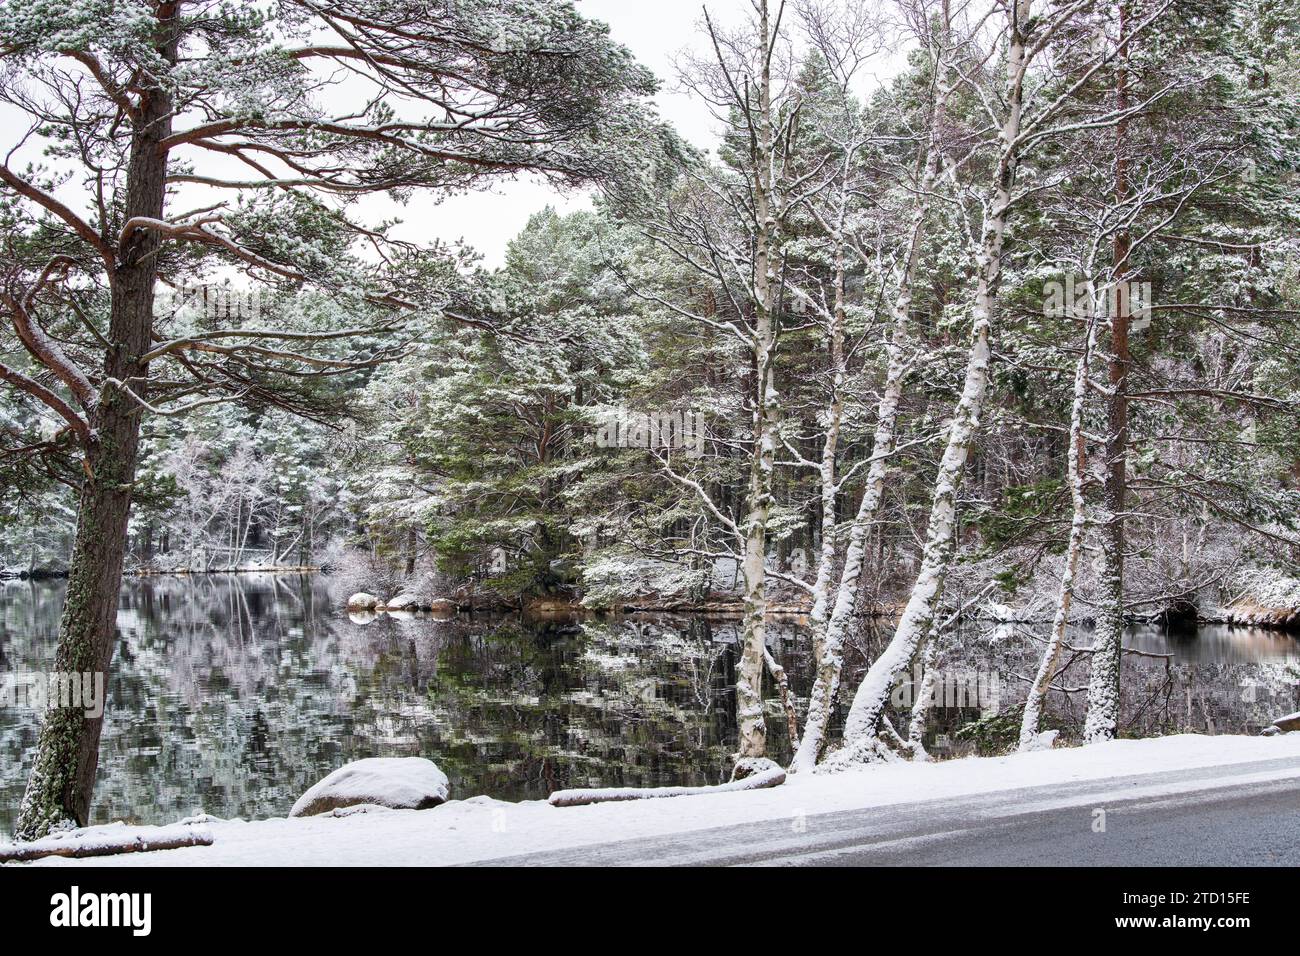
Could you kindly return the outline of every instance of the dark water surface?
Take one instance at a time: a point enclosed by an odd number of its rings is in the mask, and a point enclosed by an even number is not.
[[[435,760],[451,778],[454,797],[540,798],[561,787],[702,784],[725,780],[734,739],[735,622],[666,615],[532,622],[508,617],[378,619],[362,624],[344,614],[327,578],[307,576],[211,575],[130,579],[124,584],[94,813],[95,822],[118,819],[159,824],[201,811],[224,817],[282,816],[305,789],[342,763],[368,756],[423,755]],[[1300,645],[1293,637],[1246,629],[1205,628],[1178,638],[1150,628],[1131,631],[1128,646],[1167,657],[1128,657],[1125,675],[1125,732],[1138,735],[1187,730],[1212,733],[1254,732],[1274,717],[1297,709]],[[0,583],[0,673],[52,669],[63,583]],[[1005,704],[1024,694],[1015,674],[1032,674],[1037,645],[1015,629],[971,628],[944,652],[962,665],[1000,674]],[[9,833],[23,788],[38,727],[38,714],[24,707],[0,707],[0,839]],[[806,695],[811,678],[806,627],[794,620],[770,627],[770,646],[790,671],[796,695]],[[953,708],[932,714],[930,744],[948,753],[946,733],[980,714]],[[769,722],[770,746],[778,760],[790,751],[774,698]],[[1082,694],[1054,698],[1054,708],[1068,724],[1082,720]],[[848,657],[852,672],[886,635],[867,633]],[[1063,677],[1064,683],[1086,683],[1086,661]]]

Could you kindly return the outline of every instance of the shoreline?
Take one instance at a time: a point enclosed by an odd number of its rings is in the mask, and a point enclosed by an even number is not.
[[[767,789],[559,807],[540,800],[513,802],[477,795],[424,810],[389,810],[367,805],[309,817],[224,820],[200,814],[179,824],[205,828],[213,837],[210,845],[76,859],[53,857],[5,866],[227,866],[413,865],[477,863],[534,853],[568,851],[643,838],[676,836],[717,828],[805,819],[809,836],[816,835],[818,815],[943,801],[955,806],[991,795],[1042,787],[1081,787],[1079,792],[1054,798],[1055,803],[1089,808],[1135,795],[1158,797],[1188,789],[1179,776],[1185,772],[1268,761],[1287,764],[1266,774],[1274,777],[1299,775],[1300,734],[1264,736],[1180,734],[993,757],[970,757],[927,763],[906,762],[869,765],[835,773],[793,774],[783,784]],[[119,823],[86,828],[68,839],[103,840],[106,831],[119,837],[133,826]],[[1087,791],[1088,783],[1114,782],[1108,794]],[[1153,774],[1168,774],[1167,781],[1151,781]]]
[[[456,597],[430,599],[419,608],[387,608],[381,604],[373,608],[342,607],[349,616],[391,614],[417,618],[465,614],[519,614],[526,617],[568,619],[586,617],[651,615],[671,615],[728,618],[744,617],[743,601],[738,598],[695,601],[641,597],[603,607],[589,607],[579,601],[544,598],[514,601]],[[1179,623],[1162,621],[1159,614],[1128,619],[1128,625],[1148,624],[1176,630],[1180,627],[1220,625],[1231,628],[1266,630],[1282,634],[1300,635],[1300,609],[1266,606],[1243,600],[1237,606],[1206,611]],[[163,570],[144,568],[124,569],[124,578],[200,577],[227,575],[285,575],[330,574],[327,568],[316,565]],[[777,618],[798,618],[810,615],[811,602],[772,601],[766,611],[766,616]],[[38,582],[66,579],[66,570],[29,573],[0,573],[0,583],[14,581]],[[968,619],[1001,624],[1048,625],[1053,620],[1050,615],[1012,619],[971,613]],[[859,615],[873,619],[898,618],[903,605],[875,605]],[[1070,622],[1075,626],[1090,626],[1092,619],[1084,618]]]

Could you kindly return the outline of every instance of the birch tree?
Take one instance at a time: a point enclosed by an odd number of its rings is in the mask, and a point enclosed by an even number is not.
[[[1039,744],[1041,716],[1050,686],[1055,677],[1069,622],[1080,555],[1083,549],[1088,517],[1085,493],[1085,414],[1089,389],[1090,365],[1095,338],[1095,313],[1090,313],[1087,320],[1083,353],[1077,361],[1073,388],[1068,440],[1066,481],[1071,503],[1070,530],[1062,569],[1059,595],[1050,633],[1039,665],[1027,696],[1023,712],[1018,748],[1022,751],[1034,750]],[[1095,288],[1090,285],[1089,304],[1096,305]]]
[[[1048,45],[1068,32],[1063,42],[1072,46],[1089,42],[1075,32],[1078,19],[1091,5],[1085,0],[1062,4],[1034,13],[1033,0],[1016,0],[996,5],[1004,20],[999,36],[1005,68],[1001,98],[990,97],[972,73],[963,75],[964,85],[982,101],[996,134],[989,162],[991,176],[982,198],[983,226],[976,263],[971,316],[971,342],[963,387],[948,429],[946,445],[935,480],[921,567],[892,640],[870,667],[856,693],[846,721],[844,761],[870,759],[881,751],[880,735],[891,686],[912,661],[931,628],[955,553],[957,496],[987,394],[991,354],[990,343],[1005,237],[1015,206],[1046,185],[1040,182],[1017,190],[1016,173],[1025,152],[1043,138],[1060,135],[1065,126],[1052,127],[1074,94],[1086,86],[1110,59],[1111,51],[1097,53],[1062,91],[1025,116],[1027,86],[1034,83],[1029,70]],[[1085,121],[1106,125],[1128,114],[1121,109],[1112,116]]]
[[[699,482],[668,467],[667,476],[697,493],[711,517],[723,527],[739,561],[743,583],[743,625],[736,685],[738,731],[737,776],[747,774],[766,753],[766,731],[762,700],[768,579],[768,522],[772,512],[779,409],[775,370],[781,333],[783,243],[787,221],[812,179],[793,170],[792,159],[799,132],[800,104],[791,82],[791,54],[784,1],[751,0],[752,16],[741,28],[726,31],[705,11],[704,24],[713,55],[689,60],[683,71],[684,84],[708,106],[723,129],[722,167],[696,163],[667,206],[645,225],[646,235],[664,254],[713,284],[724,307],[712,316],[652,293],[641,293],[674,315],[699,323],[739,342],[748,365],[745,400],[750,417],[746,483],[739,520],[727,516]]]
[[[912,26],[924,40],[929,59],[931,100],[924,142],[919,155],[920,173],[915,183],[910,220],[904,236],[889,312],[886,377],[876,410],[876,421],[863,494],[848,533],[843,565],[835,589],[830,589],[830,569],[818,575],[818,586],[826,588],[824,600],[832,607],[817,657],[817,671],[811,692],[805,727],[792,763],[792,770],[807,770],[817,762],[825,746],[827,730],[841,680],[845,639],[854,614],[865,555],[866,536],[880,506],[890,457],[895,449],[895,427],[905,379],[912,362],[906,339],[916,271],[926,223],[945,161],[943,153],[945,107],[956,85],[948,70],[953,57],[952,13],[947,3],[942,4],[936,16],[937,25],[929,20],[930,9],[922,6],[912,10]],[[853,252],[865,259],[867,253],[861,243],[852,243]],[[843,237],[832,230],[832,237],[843,242]]]

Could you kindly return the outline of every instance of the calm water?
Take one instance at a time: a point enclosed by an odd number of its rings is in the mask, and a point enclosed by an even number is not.
[[[448,772],[455,797],[537,798],[570,786],[702,784],[724,780],[734,739],[735,623],[667,616],[544,622],[495,617],[354,621],[342,613],[326,577],[217,576],[131,579],[124,585],[94,817],[160,823],[201,811],[224,817],[282,816],[307,787],[346,761],[368,756],[427,755]],[[1173,657],[1126,660],[1125,730],[1138,735],[1190,729],[1205,732],[1250,732],[1297,707],[1300,641],[1255,630],[1207,628],[1177,639],[1151,629],[1131,632],[1128,646]],[[0,584],[0,671],[44,671],[52,667],[62,582]],[[972,629],[946,649],[953,661],[1002,674],[1004,700],[1024,694],[1013,674],[1031,673],[1036,645],[1008,629]],[[8,834],[23,788],[38,725],[36,714],[24,708],[0,708],[0,835]],[[771,646],[791,673],[796,693],[806,695],[810,679],[806,633],[793,622],[774,625]],[[943,734],[979,714],[951,709],[933,715],[930,743],[945,752]],[[790,750],[774,700],[769,739],[778,759]],[[848,656],[851,670],[858,669],[882,636],[866,634]],[[1082,694],[1058,703],[1068,725],[1082,719]],[[1065,684],[1086,683],[1086,661],[1066,672]]]

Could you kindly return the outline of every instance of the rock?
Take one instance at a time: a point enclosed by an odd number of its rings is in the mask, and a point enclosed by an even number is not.
[[[388,600],[382,607],[387,610],[408,611],[418,611],[428,606],[428,602],[418,596],[410,594],[400,594]]]
[[[1271,569],[1248,569],[1240,574],[1240,583],[1243,593],[1224,610],[1228,624],[1283,629],[1292,629],[1300,625],[1300,578],[1291,577]]]
[[[427,809],[446,802],[449,791],[448,778],[433,762],[424,758],[365,758],[345,765],[331,773],[312,787],[297,800],[290,812],[291,817],[310,816],[329,812],[342,807],[370,805],[393,809]]]
[[[444,598],[435,598],[429,602],[428,610],[438,613],[455,613],[457,610],[457,605],[455,601]]]
[[[371,594],[364,592],[359,592],[351,596],[347,602],[347,609],[354,611],[372,611],[376,609],[379,604],[378,598]]]
[[[1296,712],[1279,718],[1272,722],[1272,726],[1276,727],[1279,731],[1288,732],[1300,730],[1300,712]]]

